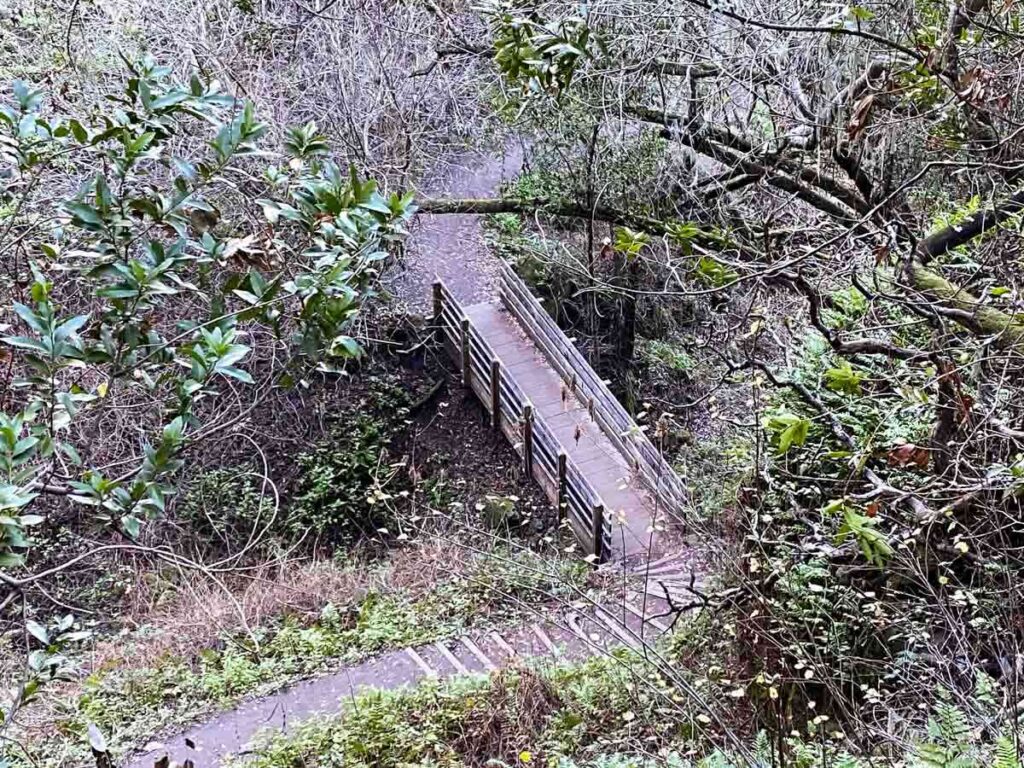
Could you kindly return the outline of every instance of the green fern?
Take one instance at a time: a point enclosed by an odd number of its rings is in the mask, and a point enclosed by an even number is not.
[[[933,741],[953,749],[966,750],[971,740],[971,729],[966,717],[962,711],[952,704],[943,702],[936,705],[933,717],[929,719],[928,734]]]
[[[761,762],[771,764],[773,758],[774,748],[768,733],[764,730],[759,730],[756,736],[753,750],[755,759]]]
[[[930,741],[922,744],[917,748],[915,757],[919,768],[979,768],[970,753],[971,747],[971,728],[964,713],[948,702],[943,702],[936,705],[933,717],[929,718],[927,732]]]
[[[981,768],[972,758],[956,747],[952,747],[931,743],[924,743],[917,748],[916,761],[916,768]]]
[[[1011,737],[1004,735],[997,740],[995,747],[995,754],[992,768],[1021,768],[1021,764],[1019,758],[1016,743]]]
[[[864,763],[860,760],[848,754],[844,753],[836,757],[835,761],[832,764],[834,768],[864,768]]]

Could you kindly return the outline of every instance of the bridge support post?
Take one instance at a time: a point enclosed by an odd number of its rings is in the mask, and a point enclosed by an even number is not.
[[[603,527],[604,529],[604,505],[599,503],[594,506],[592,516],[593,551],[595,556],[595,563],[599,563],[603,560],[604,554]]]
[[[494,359],[491,363],[491,380],[490,384],[491,394],[492,422],[492,426],[496,429],[500,429],[500,420],[501,416],[500,403],[500,387],[501,365],[500,360]]]
[[[564,450],[560,450],[557,457],[558,485],[558,520],[559,524],[563,521],[567,502],[566,493],[567,495],[567,456]]]
[[[533,458],[533,406],[529,403],[525,403],[522,407],[523,431],[523,455],[525,471],[528,478],[532,476]]]
[[[463,318],[461,324],[461,343],[462,373],[463,385],[467,388],[471,388],[471,368],[472,366],[470,354],[470,322],[468,318]]]
[[[435,341],[439,338],[443,338],[442,330],[443,314],[443,303],[442,284],[439,279],[432,284],[433,310],[433,322],[434,330],[433,330]]]

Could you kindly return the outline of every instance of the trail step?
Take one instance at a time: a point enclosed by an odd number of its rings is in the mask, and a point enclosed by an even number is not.
[[[671,563],[675,563],[680,556],[677,552],[665,556],[653,561],[643,561],[631,568],[633,573],[642,574],[647,573],[661,566]]]
[[[656,618],[652,618],[644,613],[643,609],[629,601],[625,601],[624,604],[627,610],[635,616],[641,619],[645,624],[649,624],[663,634],[667,632],[669,627]]]
[[[496,631],[492,631],[489,635],[493,642],[504,650],[509,658],[516,657],[520,654]]]
[[[610,617],[603,609],[597,608],[597,618],[617,637],[631,648],[635,650],[640,648],[641,644],[638,637],[627,627],[624,626],[618,619]]]
[[[498,667],[479,647],[469,636],[462,636],[460,641],[484,666],[488,671],[495,671]]]
[[[459,674],[466,675],[470,674],[469,669],[451,652],[443,641],[439,641],[434,646]]]
[[[535,635],[542,643],[551,655],[558,655],[558,650],[550,638],[542,628],[537,623],[531,624],[531,628]]]
[[[410,647],[405,649],[406,653],[423,672],[426,675],[430,677],[438,677],[438,674],[417,651]]]

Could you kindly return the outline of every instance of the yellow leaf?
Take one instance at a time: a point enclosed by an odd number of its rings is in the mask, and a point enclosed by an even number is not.
[[[103,382],[98,385],[97,390],[98,395],[102,398],[105,397],[108,391],[108,382]]]
[[[519,753],[519,758],[520,762],[524,763],[529,763],[532,759],[532,754],[528,751],[523,751]]]

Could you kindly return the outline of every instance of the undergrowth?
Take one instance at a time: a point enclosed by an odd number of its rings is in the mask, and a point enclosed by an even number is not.
[[[243,761],[250,768],[420,766],[459,768],[474,766],[546,766],[554,768],[764,768],[780,765],[778,745],[763,731],[728,750],[707,717],[688,714],[688,705],[633,652],[623,651],[575,665],[510,668],[487,678],[479,676],[442,683],[432,680],[413,689],[366,693],[349,702],[340,716],[306,722],[290,736],[273,735]],[[786,766],[790,768],[864,768],[881,765],[920,768],[1020,768],[1010,733],[983,739],[954,705],[939,704],[925,728],[903,754],[855,756],[847,752],[825,716],[813,721],[804,734],[792,733],[785,737]]]
[[[562,756],[596,757],[616,744],[653,752],[680,736],[679,724],[659,715],[663,694],[628,662],[637,660],[624,651],[620,656],[593,660],[580,665],[539,671],[526,667],[508,669],[489,678],[473,677],[446,683],[428,682],[412,690],[366,693],[350,703],[340,717],[313,721],[301,726],[291,738],[275,738],[257,750],[251,761],[252,768],[282,768],[286,766],[396,766],[407,765],[456,766],[545,764]]]

